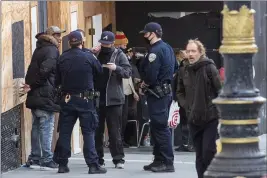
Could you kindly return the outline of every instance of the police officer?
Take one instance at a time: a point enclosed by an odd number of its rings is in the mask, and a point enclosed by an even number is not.
[[[81,29],[79,29],[75,30],[81,33],[83,38],[82,49],[84,52],[89,52],[93,54],[97,54],[100,50],[101,47],[99,46],[97,46],[91,49],[85,48],[84,42],[86,41],[85,32]]]
[[[82,49],[82,45],[83,39],[81,33],[77,31],[73,31],[68,35],[69,43],[71,47],[70,49],[66,51],[61,55],[57,65],[56,84],[57,86],[61,86],[62,98],[60,102],[61,110],[59,118],[59,137],[56,146],[54,156],[54,161],[59,164],[58,173],[64,173],[69,172],[68,163],[68,159],[71,155],[71,137],[73,128],[78,117],[79,119],[84,141],[83,151],[85,160],[89,168],[89,174],[97,174],[106,173],[106,169],[100,167],[98,163],[98,156],[95,149],[95,139],[94,141],[95,130],[98,124],[98,119],[95,108],[94,103],[95,96],[93,79],[97,74],[102,72],[102,68],[99,62],[91,53],[83,52]]]
[[[172,98],[171,83],[172,83],[176,60],[174,52],[172,48],[161,39],[163,33],[161,26],[157,23],[151,22],[146,24],[143,31],[139,32],[144,34],[144,38],[149,45],[150,45],[148,53],[142,65],[142,68],[145,69],[142,74],[143,80],[140,86],[148,92],[145,92],[147,98],[148,108],[150,119],[150,127],[152,140],[154,141],[154,146],[153,150],[154,160],[151,164],[144,166],[144,170],[156,172],[174,172],[175,170],[173,164],[174,158],[171,140],[171,133],[168,127],[168,116],[169,108]]]

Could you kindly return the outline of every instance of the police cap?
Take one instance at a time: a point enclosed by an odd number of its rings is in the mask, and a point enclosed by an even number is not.
[[[86,41],[85,32],[81,29],[77,29],[76,31],[80,32],[82,34],[83,40],[84,41]]]
[[[145,29],[141,31],[138,33],[142,33],[153,32],[159,35],[162,35],[163,31],[162,33],[162,29],[161,25],[155,22],[149,22],[151,23],[147,23],[144,28]]]
[[[83,36],[82,36],[81,32],[77,31],[72,31],[68,36],[68,38],[70,45],[74,45],[81,44],[83,40]]]

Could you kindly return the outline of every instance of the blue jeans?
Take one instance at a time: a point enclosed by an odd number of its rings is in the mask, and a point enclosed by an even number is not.
[[[53,112],[43,111],[45,110],[34,109],[36,110],[31,110],[32,112],[32,120],[31,141],[31,154],[30,154],[28,159],[31,160],[39,161],[43,163],[45,162],[49,162],[52,160],[53,154],[51,150],[52,141],[54,126],[54,120],[55,116]]]

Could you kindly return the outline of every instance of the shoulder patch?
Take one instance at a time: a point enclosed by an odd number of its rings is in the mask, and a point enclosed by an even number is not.
[[[149,61],[149,62],[153,62],[156,58],[157,57],[155,53],[150,53],[148,57]]]

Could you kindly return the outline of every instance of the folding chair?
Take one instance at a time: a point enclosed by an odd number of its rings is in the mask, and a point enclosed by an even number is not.
[[[139,122],[136,120],[129,120],[128,119],[127,124],[133,122],[131,123],[135,123],[136,129],[136,144],[138,148],[139,140]]]

